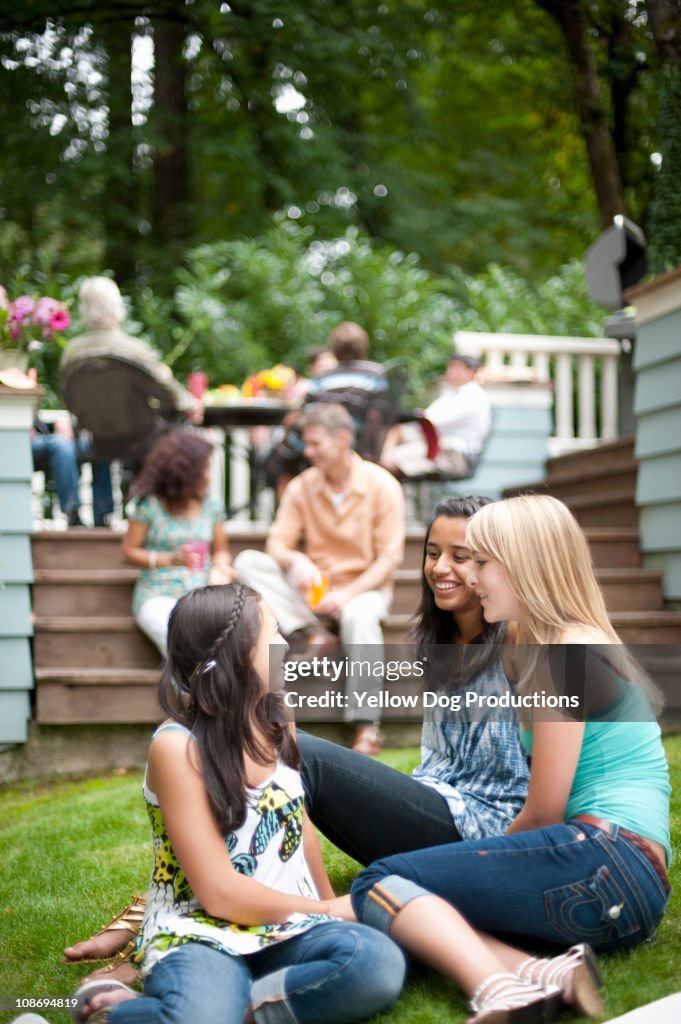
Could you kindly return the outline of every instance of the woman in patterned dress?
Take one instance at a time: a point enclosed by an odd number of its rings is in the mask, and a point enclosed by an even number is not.
[[[133,486],[133,499],[127,510],[129,525],[122,543],[123,560],[142,569],[133,592],[133,614],[140,628],[154,643],[162,654],[166,654],[168,617],[177,599],[198,585],[230,583],[237,577],[233,569],[224,524],[225,514],[222,502],[209,494],[211,446],[197,431],[176,431],[163,437],[149,454]]]

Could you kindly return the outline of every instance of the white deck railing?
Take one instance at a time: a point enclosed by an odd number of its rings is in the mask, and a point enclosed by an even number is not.
[[[593,446],[600,441],[613,440],[618,437],[618,367],[620,348],[618,340],[610,339],[470,332],[460,331],[453,336],[456,352],[484,357],[486,373],[490,378],[526,374],[531,368],[533,379],[540,384],[552,383],[554,390],[554,431],[550,441],[550,454],[555,455]]]

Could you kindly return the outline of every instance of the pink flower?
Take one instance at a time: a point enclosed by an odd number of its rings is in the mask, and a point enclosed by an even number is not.
[[[8,305],[6,315],[0,306],[0,347],[16,347],[31,352],[35,352],[42,348],[45,341],[51,341],[56,334],[63,331],[69,326],[70,320],[69,312],[64,304],[49,296],[42,296],[36,299],[26,295],[22,295]]]
[[[20,324],[31,316],[35,307],[35,301],[29,296],[21,296],[9,305],[9,321]]]
[[[68,311],[63,306],[58,306],[50,318],[50,327],[52,330],[57,332],[65,330],[69,326],[70,318]]]
[[[49,327],[51,323],[51,318],[59,308],[59,304],[56,300],[49,297],[41,297],[35,304],[32,314],[32,319],[34,323],[42,327]]]

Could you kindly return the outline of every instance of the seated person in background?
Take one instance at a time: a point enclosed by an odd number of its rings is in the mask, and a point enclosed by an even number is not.
[[[109,463],[104,460],[91,458],[91,448],[88,440],[74,438],[70,420],[62,416],[55,421],[51,431],[49,425],[36,417],[31,438],[31,448],[35,469],[49,472],[55,487],[61,511],[66,515],[70,527],[83,525],[80,515],[79,476],[79,461],[90,461],[92,466],[92,489],[94,526],[106,526],[113,511],[113,499]]]
[[[369,341],[368,333],[355,322],[345,321],[332,330],[328,337],[329,349],[320,349],[315,357],[318,366],[326,367],[323,373],[313,373],[303,405],[327,401],[340,404],[347,409],[352,417],[354,426],[354,448],[362,457],[377,460],[377,435],[383,420],[383,408],[388,386],[383,367],[378,363],[366,359]],[[268,478],[279,498],[289,480],[306,468],[308,464],[303,453],[303,441],[298,422],[300,413],[296,412],[287,417],[284,425],[287,429],[284,437],[273,447],[263,464]],[[336,361],[333,365],[325,353],[329,353]]]
[[[367,332],[355,322],[345,321],[332,330],[328,339],[330,348],[337,361],[337,366],[311,380],[305,403],[324,401],[338,402],[348,410],[353,419],[355,427],[355,449],[362,457],[377,460],[375,437],[377,428],[383,420],[382,404],[385,400],[388,387],[384,369],[381,364],[367,359],[369,340]]]
[[[170,613],[180,597],[194,588],[211,584],[225,584],[236,580],[224,527],[225,511],[221,500],[208,494],[212,448],[199,431],[177,430],[162,437],[148,455],[133,485],[133,499],[126,510],[129,521],[127,532],[122,541],[123,560],[142,569],[133,590],[133,612],[138,625],[165,657],[167,647],[167,630]]]
[[[62,379],[66,378],[73,367],[83,361],[99,356],[117,357],[142,368],[167,391],[171,404],[176,412],[183,415],[191,422],[200,423],[203,415],[202,404],[186,389],[176,381],[170,369],[144,340],[126,334],[120,326],[125,317],[125,308],[119,289],[113,280],[103,277],[92,277],[83,281],[79,293],[79,305],[81,316],[87,328],[87,332],[71,340],[62,357],[60,367]]]
[[[479,457],[491,425],[490,399],[474,377],[482,362],[476,356],[454,355],[449,360],[444,378],[444,385],[439,396],[425,410],[425,417],[436,427],[440,450],[433,460],[428,458],[426,441],[416,423],[394,426],[388,433],[381,457],[381,464],[398,476],[408,477],[439,473],[451,477],[465,477],[471,473]]]
[[[308,358],[308,363],[310,378],[315,379],[319,378],[333,371],[336,367],[338,363],[338,359],[332,350],[328,346],[313,349]]]
[[[371,658],[381,658],[383,641],[381,620],[387,615],[392,595],[392,581],[402,559],[404,543],[404,498],[399,483],[380,467],[363,459],[353,449],[353,424],[349,412],[338,404],[317,403],[304,412],[301,424],[305,456],[312,465],[289,484],[284,493],[264,551],[243,551],[234,560],[239,578],[261,594],[273,608],[284,635],[295,640],[305,637],[313,655],[328,653],[335,644],[335,636],[319,622],[318,614],[338,621],[341,644],[353,647],[371,645]],[[346,684],[347,705],[346,720],[362,723],[355,740],[355,749],[374,755],[381,750],[378,729],[380,710],[362,708],[353,697],[361,682],[349,675]],[[324,585],[324,576],[329,589],[312,608],[306,595]]]

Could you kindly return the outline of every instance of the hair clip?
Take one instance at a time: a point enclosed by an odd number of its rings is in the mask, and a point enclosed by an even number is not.
[[[205,665],[202,671],[202,675],[209,671],[213,669],[216,665],[216,660],[212,660],[205,664]]]

